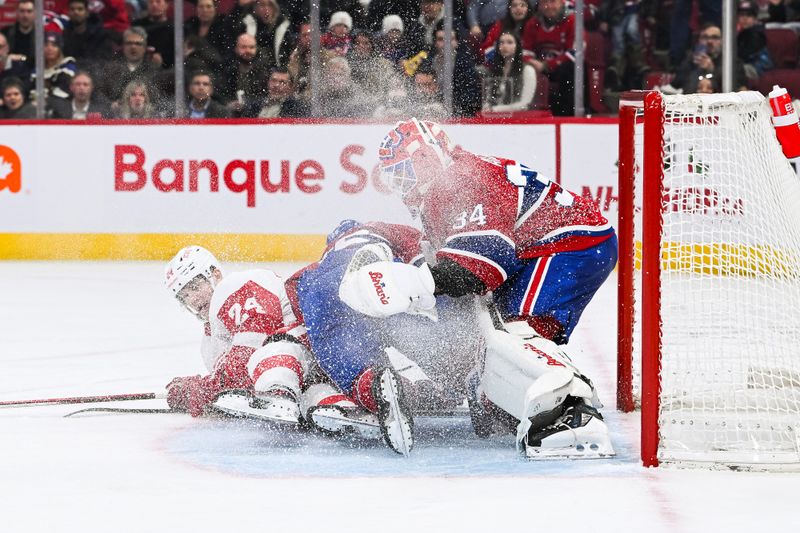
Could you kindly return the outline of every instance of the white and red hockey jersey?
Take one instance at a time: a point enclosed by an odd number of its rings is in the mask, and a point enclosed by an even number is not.
[[[205,326],[205,335],[201,350],[205,364],[214,377],[222,381],[221,386],[225,388],[244,388],[257,393],[265,393],[279,389],[291,391],[299,397],[312,357],[306,344],[305,327],[294,315],[281,278],[269,270],[252,270],[228,274],[216,285],[210,304],[209,321]]]

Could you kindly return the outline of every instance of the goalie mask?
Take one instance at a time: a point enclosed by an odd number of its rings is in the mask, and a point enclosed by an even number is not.
[[[400,196],[413,215],[417,215],[422,205],[423,197],[434,180],[446,171],[450,164],[452,151],[450,139],[437,123],[429,121],[421,121],[413,118],[407,121],[400,122],[386,135],[379,149],[379,156],[381,168],[381,178],[392,191]]]
[[[205,321],[209,319],[207,315],[213,290],[222,272],[218,260],[205,248],[194,245],[181,249],[168,264],[165,271],[165,285],[180,303],[200,320]]]

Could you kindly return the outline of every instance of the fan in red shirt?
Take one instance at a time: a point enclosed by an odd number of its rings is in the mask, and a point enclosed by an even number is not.
[[[540,0],[537,10],[537,15],[528,20],[522,34],[523,47],[527,50],[533,51],[538,58],[532,62],[537,72],[547,75],[550,81],[550,104],[553,114],[559,116],[570,116],[574,114],[574,57],[575,15],[566,11],[565,0]]]

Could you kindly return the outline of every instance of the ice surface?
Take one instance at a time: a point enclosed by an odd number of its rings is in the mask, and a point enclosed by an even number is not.
[[[309,434],[270,431],[261,425],[236,421],[204,420],[176,414],[130,415],[97,413],[61,418],[81,406],[58,406],[0,409],[0,532],[134,532],[277,531],[456,531],[720,532],[766,530],[798,531],[800,519],[796,509],[800,475],[643,469],[638,462],[638,418],[614,412],[614,282],[612,278],[589,307],[573,339],[577,364],[598,384],[618,456],[614,460],[530,462],[516,456],[511,438],[476,439],[466,418],[418,419],[418,446],[407,461],[378,444],[332,441]],[[197,348],[201,325],[169,299],[160,284],[162,263],[32,263],[0,262],[0,400],[158,391],[174,376],[204,371]],[[164,407],[163,400],[103,404],[130,407]],[[300,265],[275,264],[274,269],[286,275]]]

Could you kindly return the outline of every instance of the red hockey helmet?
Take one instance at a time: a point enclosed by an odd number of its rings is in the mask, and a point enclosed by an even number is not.
[[[434,180],[450,166],[452,149],[450,139],[437,123],[429,121],[423,121],[413,118],[409,120],[397,123],[384,139],[379,150],[382,179],[392,191],[401,196],[413,214],[417,214],[422,204],[422,198]]]

